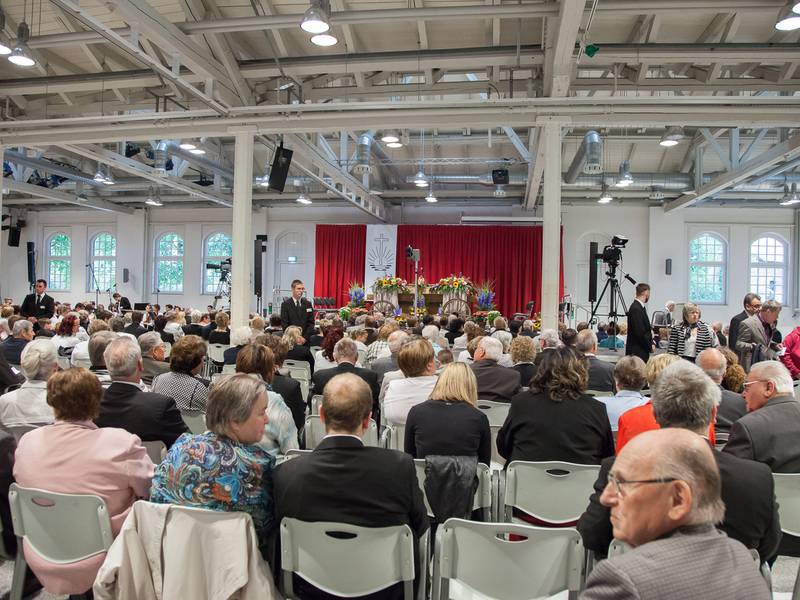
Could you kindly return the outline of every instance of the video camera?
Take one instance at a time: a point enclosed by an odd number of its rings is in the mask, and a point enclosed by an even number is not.
[[[206,269],[213,270],[220,270],[224,272],[228,272],[231,270],[232,260],[231,258],[227,258],[219,263],[220,264],[214,263],[206,263]]]
[[[628,238],[620,235],[614,235],[611,244],[604,247],[601,256],[602,261],[614,267],[618,266],[622,256],[622,250],[628,242]]]

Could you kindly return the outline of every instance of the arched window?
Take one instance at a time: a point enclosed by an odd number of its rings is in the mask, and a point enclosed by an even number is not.
[[[752,242],[750,250],[750,290],[760,296],[763,302],[769,299],[773,299],[783,303],[784,301],[786,281],[785,272],[787,244],[776,236],[767,234],[760,237]]]
[[[726,243],[718,234],[703,232],[697,235],[690,241],[689,250],[689,300],[696,303],[713,304],[725,304],[727,258]]]
[[[48,287],[54,291],[69,291],[71,284],[71,240],[68,234],[62,233],[56,233],[50,237],[47,243],[47,273]]]
[[[207,237],[204,245],[203,264],[204,279],[203,282],[203,293],[208,294],[215,294],[217,290],[220,278],[221,271],[218,269],[208,269],[207,265],[212,264],[219,265],[221,261],[230,258],[232,253],[232,239],[230,235],[218,232],[212,234]]]
[[[91,238],[89,247],[90,255],[90,262],[94,275],[94,280],[93,282],[91,272],[89,273],[87,290],[91,291],[95,289],[95,282],[98,289],[103,292],[111,288],[116,282],[116,237],[110,233],[104,232],[98,234]]]
[[[184,271],[184,240],[180,235],[174,232],[167,232],[158,237],[156,241],[155,272],[155,287],[161,293],[183,293]]]

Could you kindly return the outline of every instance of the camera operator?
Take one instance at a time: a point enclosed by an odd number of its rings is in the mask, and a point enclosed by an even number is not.
[[[652,330],[649,317],[645,306],[650,296],[650,286],[645,283],[639,283],[636,287],[636,296],[627,314],[628,331],[626,343],[626,355],[634,355],[647,362],[649,356],[655,349],[652,336]]]

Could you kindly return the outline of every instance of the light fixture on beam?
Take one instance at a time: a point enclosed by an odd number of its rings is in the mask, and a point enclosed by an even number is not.
[[[158,190],[154,190],[152,186],[148,188],[148,196],[144,203],[150,206],[159,207],[163,206],[163,202],[161,202],[160,198],[160,194]]]
[[[0,55],[7,55],[11,54],[12,50],[7,44],[0,40]],[[0,32],[5,31],[5,14],[0,6]]]
[[[188,139],[186,140],[182,140],[179,145],[180,148],[184,150],[190,151],[196,149],[197,147],[193,142],[192,140]]]
[[[794,3],[783,7],[779,13],[777,21],[775,25],[775,29],[781,31],[792,31],[800,29],[800,7],[800,3]]]
[[[429,183],[428,179],[421,168],[420,169],[415,176],[413,181],[416,186],[422,188],[427,187]]]
[[[391,130],[386,130],[380,138],[382,142],[389,144],[390,143],[395,143],[400,141],[400,136],[399,138],[398,132]]]
[[[800,196],[797,191],[797,187],[796,184],[792,184],[791,192],[790,194],[789,186],[784,186],[784,195],[780,202],[780,206],[790,206],[800,204]]]
[[[24,21],[19,24],[17,32],[17,39],[14,45],[14,49],[8,56],[8,60],[17,66],[28,67],[34,66],[36,62],[32,57],[31,52],[27,45],[28,40],[30,36],[28,25]]]
[[[115,182],[116,183],[111,172],[111,168],[109,166],[106,170],[106,173],[103,181],[101,182],[105,185],[110,185],[108,186],[115,185]]]
[[[336,45],[338,43],[338,39],[333,35],[329,33],[322,33],[311,36],[311,42],[315,45],[323,47],[328,47]]]
[[[105,175],[103,174],[102,170],[98,164],[98,168],[92,180],[98,183],[104,183],[105,179]]]
[[[297,196],[296,202],[300,204],[307,205],[308,205],[312,204],[312,200],[304,193],[302,191],[298,197]]]
[[[261,187],[268,188],[269,186],[269,172],[265,172],[265,173],[258,181],[258,185]]]
[[[194,155],[202,155],[206,154],[206,152],[203,148],[199,147],[195,147],[194,149],[190,149],[189,152]]]
[[[608,190],[607,186],[603,184],[603,189],[597,203],[606,204],[610,203],[613,199],[613,197]]]
[[[330,5],[328,0],[311,0],[310,6],[305,12],[300,25],[301,29],[312,34],[321,34],[329,31],[330,27],[329,19],[330,15]]]
[[[685,138],[685,136],[682,128],[677,126],[672,126],[667,128],[659,143],[663,147],[672,147],[676,145]]]
[[[630,186],[634,181],[630,171],[629,161],[625,160],[620,164],[619,171],[619,177],[616,184],[617,187],[622,187],[622,188]]]
[[[795,2],[792,8],[792,11],[798,14],[800,14],[800,2]]]
[[[433,191],[433,186],[432,182],[431,182],[428,193],[425,198],[426,202],[430,203],[434,203],[438,202],[438,200]]]

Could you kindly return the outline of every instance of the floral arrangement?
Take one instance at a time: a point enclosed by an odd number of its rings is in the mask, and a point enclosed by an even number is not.
[[[362,314],[366,314],[370,311],[363,307],[357,307],[345,306],[339,309],[339,315],[341,319],[345,322]]]
[[[496,318],[501,316],[501,315],[500,311],[496,310],[491,310],[487,312],[486,319],[489,324],[492,324],[493,322]]]
[[[450,293],[461,292],[470,293],[474,288],[469,279],[460,274],[457,276],[453,275],[440,279],[438,283],[431,288],[438,293]]]
[[[416,306],[418,308],[425,308],[425,300],[424,295],[420,294],[417,299]]]
[[[487,319],[488,311],[476,311],[471,314],[473,320],[478,324],[482,326],[485,326]]]
[[[390,292],[396,292],[400,293],[406,291],[408,283],[404,279],[394,276],[387,275],[379,279],[377,279],[373,285],[373,290],[377,292],[379,290]]]
[[[414,308],[410,311],[410,315],[420,317],[425,315],[429,313],[428,312],[427,310],[424,305],[420,306]]]
[[[366,294],[362,285],[356,281],[349,284],[348,291],[348,296],[349,300],[348,305],[350,307],[360,307],[364,305]]]
[[[339,309],[339,317],[343,320],[341,321],[347,322],[349,319],[351,314],[352,308],[348,306],[346,306]]]
[[[494,282],[489,280],[481,283],[477,286],[476,291],[477,295],[476,300],[476,305],[479,310],[484,311],[492,311],[495,307],[494,302],[495,294],[492,290]]]

